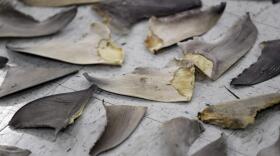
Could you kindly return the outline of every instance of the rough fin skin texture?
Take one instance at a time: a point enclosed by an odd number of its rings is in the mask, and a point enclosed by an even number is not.
[[[213,142],[212,142],[191,156],[227,156],[227,150],[225,140],[223,136],[223,133],[220,138],[219,138]]]
[[[273,94],[269,94],[250,98],[242,100],[239,100],[221,103],[216,105],[213,105],[208,107],[198,114],[198,118],[202,121],[206,123],[213,124],[219,126],[223,128],[234,129],[243,129],[247,127],[249,125],[254,123],[257,113],[263,110],[274,106],[278,104],[280,104],[280,93],[275,93]]]
[[[88,89],[80,91],[73,92],[54,95],[49,96],[38,99],[27,104],[17,111],[9,123],[9,127],[10,126],[16,129],[31,128],[51,128],[55,129],[56,134],[64,128],[66,128],[69,124],[73,124],[75,119],[77,119],[82,113],[92,96],[93,91],[96,89],[96,86],[93,86]]]
[[[181,41],[195,36],[199,36],[205,33],[211,29],[215,25],[222,15],[226,7],[226,3],[221,3],[220,5],[214,6],[205,10],[192,10],[180,13],[170,16],[158,18],[152,17],[149,22],[149,31],[148,36],[145,42],[146,46],[150,51],[150,52],[155,53],[159,50],[163,48],[168,47],[177,43]]]
[[[190,120],[186,118],[180,117],[182,118],[176,118],[169,121],[163,124],[163,135],[166,142],[166,148],[168,149],[170,156],[186,156],[190,148],[190,147],[194,142],[200,135],[204,130],[202,126],[199,122],[194,120]]]
[[[23,149],[16,147],[12,146],[8,146],[0,145],[0,156],[29,156],[31,153],[31,151],[24,149]]]
[[[0,38],[3,37],[14,37],[21,38],[36,37],[49,35],[54,34],[58,32],[64,28],[73,20],[76,15],[77,11],[77,7],[57,14],[44,21],[40,22],[39,22],[32,17],[16,10],[7,2],[3,1],[0,1]]]
[[[95,84],[101,89],[110,92],[118,94],[150,100],[164,102],[183,102],[190,101],[192,97],[194,88],[195,78],[195,68],[189,64],[185,64],[181,66],[174,66],[163,69],[147,68],[137,68],[131,73],[126,74],[118,76],[114,78],[103,78],[91,76],[84,74],[87,79],[91,82]]]
[[[192,9],[201,7],[201,0],[171,0],[173,1],[167,0],[136,0],[138,1],[132,0],[103,0],[93,5],[94,9],[102,16],[104,17],[104,21],[111,24],[115,28],[124,32],[129,30],[129,28],[141,20],[149,18],[153,16],[166,16]]]
[[[90,156],[96,156],[103,152],[107,151],[116,147],[125,141],[134,131],[140,123],[145,114],[147,108],[145,107],[123,106],[105,106],[106,110],[107,118],[108,122],[104,132],[97,142],[93,147],[90,152]]]
[[[9,61],[8,58],[0,56],[0,69],[4,68],[8,62]]]
[[[88,4],[95,3],[101,0],[19,0],[26,4],[31,6],[35,6],[52,7],[57,7],[73,5],[77,5]]]
[[[61,40],[53,40],[42,44],[32,45],[34,46],[8,44],[6,47],[11,50],[19,52],[31,54],[53,59],[69,63],[83,65],[93,64],[120,65],[124,62],[124,53],[123,49],[116,45],[111,39],[111,33],[109,29],[103,24],[97,23],[92,24],[92,32],[87,36],[78,42]]]
[[[234,64],[242,57],[252,48],[256,41],[258,33],[256,26],[253,23],[248,13],[242,17],[238,22],[229,29],[227,33],[217,40],[211,43],[202,41],[204,39],[196,39],[191,41],[187,41],[179,44],[185,54],[185,59],[189,61],[194,63],[206,76],[213,80],[217,80],[221,76]]]
[[[168,121],[162,124],[159,128],[155,128],[148,130],[144,133],[135,137],[133,144],[120,153],[115,155],[130,156],[186,156],[191,146],[199,137],[204,131],[203,126],[197,121],[182,117],[178,117]]]
[[[246,69],[236,78],[232,80],[231,85],[236,86],[248,86],[257,84],[268,80],[280,74],[280,40],[275,40],[273,41],[264,42],[261,44],[263,47],[262,54],[259,58],[257,62],[253,64],[247,69]]]
[[[32,87],[48,82],[54,80],[61,78],[74,73],[78,72],[78,68],[77,67],[73,67],[66,65],[57,64],[56,62],[50,62],[47,64],[42,64],[38,65],[29,63],[25,64],[21,64],[15,67],[10,67],[0,88],[0,98]],[[31,57],[30,60],[31,62]]]
[[[278,140],[272,145],[264,149],[263,149],[260,151],[259,152],[257,155],[258,156],[279,156],[280,154],[280,136],[279,134]]]

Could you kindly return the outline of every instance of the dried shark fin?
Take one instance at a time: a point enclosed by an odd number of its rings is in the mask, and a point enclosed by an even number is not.
[[[190,147],[194,142],[200,135],[204,130],[202,126],[199,122],[194,120],[190,120],[186,118],[180,117],[181,118],[176,118],[164,123],[162,128],[163,130],[163,134],[166,145],[166,147],[170,156],[186,156],[190,148]]]
[[[211,29],[215,25],[222,15],[226,7],[226,3],[221,3],[220,5],[214,6],[205,10],[193,10],[187,11],[170,16],[158,18],[152,17],[149,22],[149,31],[148,36],[145,42],[146,46],[152,53],[156,53],[159,50],[163,48],[168,47],[177,43],[181,41],[195,36],[199,36],[205,33]]]
[[[204,130],[203,126],[197,121],[182,117],[178,117],[168,121],[164,123],[158,128],[149,130],[135,138],[135,139],[129,148],[125,148],[127,149],[119,155],[125,155],[144,156],[142,155],[149,156],[186,156],[191,146],[194,142],[201,134]]]
[[[258,156],[279,156],[280,154],[280,136],[279,134],[278,140],[272,145],[264,149],[263,149],[260,151],[259,152],[257,155]]]
[[[236,78],[232,80],[231,85],[236,86],[248,86],[257,84],[268,80],[280,74],[280,40],[275,40],[273,41],[264,42],[262,43],[263,49],[262,54],[259,58],[257,62],[252,65],[247,69],[246,69]]]
[[[195,69],[193,65],[187,64],[178,66],[174,66],[163,69],[147,68],[137,68],[131,73],[126,74],[112,78],[105,78],[95,77],[89,76],[86,72],[84,75],[89,81],[94,83],[101,89],[110,92],[118,94],[150,100],[156,101],[167,102],[181,102],[190,101],[192,97],[194,88],[195,78]]]
[[[249,125],[254,123],[257,113],[263,110],[274,106],[278,104],[280,104],[280,93],[275,93],[273,94],[269,94],[250,98],[242,100],[238,100],[234,101],[226,102],[215,105],[210,106],[198,114],[198,118],[203,122],[219,126],[224,128],[233,129],[243,129],[247,127]]]
[[[31,6],[35,6],[52,7],[57,7],[73,5],[77,5],[88,4],[95,3],[101,0],[58,0],[60,1],[56,0],[19,0],[26,4]]]
[[[6,47],[11,50],[19,52],[31,54],[53,59],[69,63],[82,65],[93,64],[119,65],[121,65],[124,61],[124,53],[123,49],[118,47],[111,39],[111,33],[109,29],[103,24],[97,23],[92,24],[92,32],[87,36],[78,42],[61,40],[55,40],[47,42],[42,44],[30,46],[26,45],[20,45],[8,44]]]
[[[31,153],[31,151],[25,149],[17,148],[19,147],[10,146],[0,145],[0,156],[29,156]]]
[[[211,143],[207,145],[200,150],[191,156],[227,156],[227,152],[225,140],[223,134],[218,139]]]
[[[8,58],[0,56],[0,69],[4,68],[8,62],[9,61]]]
[[[9,127],[10,126],[16,129],[35,128],[51,128],[55,129],[55,134],[56,134],[69,125],[74,123],[75,119],[81,116],[84,109],[89,102],[92,96],[93,91],[97,88],[94,85],[89,88],[85,90],[73,92],[54,95],[49,96],[38,99],[31,102],[27,104],[17,111],[9,123]]]
[[[213,80],[217,80],[221,76],[234,64],[251,49],[256,41],[258,33],[256,26],[253,23],[248,13],[244,16],[234,25],[230,28],[226,34],[216,41],[212,43],[205,42],[198,39],[191,41],[187,41],[179,44],[179,45],[185,53],[185,59],[192,62],[208,77]]]
[[[119,0],[103,0],[93,5],[94,9],[102,16],[104,17],[104,21],[111,24],[115,28],[124,32],[129,30],[133,25],[142,20],[149,18],[153,16],[166,16],[192,9],[201,7],[201,0],[171,0],[173,1],[167,0],[125,0],[127,1]]]
[[[21,12],[20,12],[12,7],[9,3],[0,1],[0,38],[3,37],[12,37],[23,38],[44,36],[54,34],[58,32],[68,25],[74,18],[75,17],[77,12],[77,8],[73,8],[71,9],[57,14],[44,21],[40,22],[36,20],[32,17]]]
[[[90,156],[95,156],[99,155],[99,154],[112,149],[118,146],[122,143],[132,134],[139,124],[144,116],[147,108],[145,107],[123,106],[105,106],[106,110],[107,118],[108,122],[105,130],[102,135],[97,142],[92,148],[90,152]]]
[[[78,72],[78,68],[76,67],[62,65],[55,62],[50,62],[47,64],[38,65],[29,63],[24,65],[23,64],[18,66],[12,67],[9,68],[4,80],[0,88],[0,98],[32,87],[60,78],[64,77],[71,74]],[[31,57],[30,60],[31,62]]]

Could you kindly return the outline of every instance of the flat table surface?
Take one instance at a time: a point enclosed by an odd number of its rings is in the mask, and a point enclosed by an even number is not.
[[[167,103],[155,102],[117,95],[105,92],[94,93],[91,101],[83,114],[74,124],[70,126],[62,132],[55,139],[53,130],[16,130],[10,129],[7,125],[11,118],[18,109],[27,103],[36,99],[49,95],[80,90],[89,87],[89,83],[82,75],[85,71],[92,75],[112,77],[130,72],[137,67],[152,67],[163,68],[170,60],[183,56],[181,51],[177,46],[172,47],[157,55],[153,55],[147,51],[144,45],[144,41],[148,31],[147,21],[144,21],[134,26],[130,33],[126,36],[120,36],[113,34],[114,41],[123,46],[126,53],[125,64],[121,67],[97,66],[83,66],[78,74],[55,81],[0,99],[0,144],[16,146],[29,149],[33,152],[30,156],[78,156],[87,156],[90,148],[96,141],[101,132],[102,126],[105,122],[105,112],[102,103],[103,99],[105,105],[123,105],[146,106],[148,110],[143,120],[135,132],[123,144],[111,151],[100,155],[107,156],[123,155],[122,152],[130,150],[141,137],[149,143],[153,137],[148,137],[146,134],[160,127],[162,123],[176,117],[184,117],[196,119],[197,113],[203,110],[207,105],[234,99],[236,98],[225,89],[225,86],[241,98],[276,92],[280,92],[280,76],[263,83],[249,87],[238,89],[231,88],[229,85],[230,81],[257,60],[261,53],[259,43],[269,40],[280,39],[280,4],[273,5],[270,1],[256,1],[228,0],[226,10],[220,21],[213,29],[203,36],[206,39],[216,39],[222,34],[236,21],[247,12],[250,12],[253,21],[256,25],[259,31],[258,39],[255,45],[251,51],[219,79],[214,82],[206,80],[200,82],[196,82],[193,99],[190,103]],[[280,124],[280,116],[279,109],[275,108],[263,112],[259,114],[254,125],[250,126],[244,130],[224,130],[214,126],[203,124],[206,130],[205,132],[193,145],[190,152],[192,153],[214,140],[223,132],[225,134],[228,147],[228,156],[255,156],[258,151],[274,143],[278,137]],[[76,17],[73,22],[57,35],[33,39],[14,40],[10,39],[0,39],[0,55],[9,57],[12,65],[16,65],[21,57],[35,57],[15,53],[5,49],[6,42],[26,42],[34,44],[39,44],[46,41],[54,39],[79,40],[89,33],[91,23],[100,21],[100,19],[91,8],[91,6],[80,6]],[[16,8],[24,12],[33,16],[37,19],[42,20],[66,8],[50,8],[28,7],[22,4],[15,2]],[[204,7],[219,4],[222,0],[203,0]],[[151,145],[137,152],[143,152],[143,155],[148,155],[153,146]],[[3,80],[8,69],[4,69],[0,71]]]

